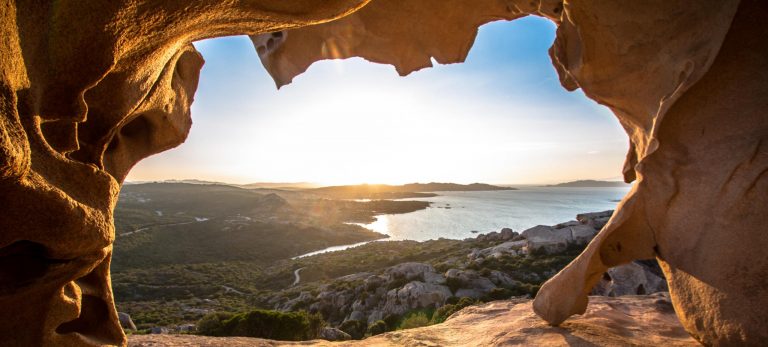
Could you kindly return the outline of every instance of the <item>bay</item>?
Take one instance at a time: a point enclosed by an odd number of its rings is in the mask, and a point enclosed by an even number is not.
[[[576,188],[556,187],[522,187],[518,190],[498,191],[447,192],[436,192],[440,196],[408,200],[428,201],[432,203],[427,209],[404,214],[380,215],[374,223],[359,225],[390,236],[390,240],[412,240],[421,241],[440,238],[461,239],[478,236],[471,231],[486,233],[507,227],[519,232],[537,225],[552,225],[576,219],[576,214],[614,209],[618,203],[629,191],[631,187]]]

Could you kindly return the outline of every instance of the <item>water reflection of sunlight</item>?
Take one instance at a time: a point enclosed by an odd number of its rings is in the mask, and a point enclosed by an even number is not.
[[[393,236],[389,232],[389,217],[386,215],[380,215],[376,217],[376,221],[368,224],[360,223],[348,223],[358,225],[373,231],[391,236]]]

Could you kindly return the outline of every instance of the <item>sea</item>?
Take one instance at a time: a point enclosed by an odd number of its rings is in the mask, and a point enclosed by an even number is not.
[[[411,240],[422,241],[441,238],[460,239],[475,237],[479,234],[510,228],[519,233],[537,225],[552,225],[576,219],[577,214],[615,209],[616,205],[629,191],[631,187],[518,187],[518,190],[454,192],[435,192],[438,197],[405,199],[431,202],[431,206],[426,209],[404,214],[393,214],[379,215],[374,223],[358,225],[389,236],[388,240]],[[332,251],[341,250],[362,244],[337,246],[303,255],[305,256]]]

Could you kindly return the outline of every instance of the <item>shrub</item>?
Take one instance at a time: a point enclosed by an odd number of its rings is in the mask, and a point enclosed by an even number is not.
[[[316,338],[323,324],[322,318],[317,314],[311,315],[304,311],[294,312],[282,312],[266,310],[256,310],[236,315],[217,313],[207,315],[198,322],[198,333],[202,335],[217,336],[236,336],[257,337],[281,340],[291,340],[296,341]]]
[[[437,309],[434,314],[431,321],[432,324],[436,324],[444,322],[450,315],[458,311],[456,304],[447,304]]]
[[[225,336],[224,326],[223,322],[231,318],[234,314],[217,312],[207,314],[199,320],[196,326],[197,330],[200,335],[215,336]]]
[[[369,326],[367,332],[370,336],[374,336],[388,331],[388,327],[386,322],[382,320],[378,320]]]
[[[535,297],[538,291],[540,286],[538,285],[527,283],[523,283],[515,287],[510,289],[511,296],[526,296]]]
[[[483,299],[486,301],[500,300],[509,299],[514,294],[512,290],[505,288],[500,288],[496,287],[498,288],[494,288],[488,293],[487,293]]]
[[[396,274],[391,282],[387,284],[387,290],[396,289],[394,288],[399,288],[412,281],[403,275],[399,274]]]
[[[441,307],[436,310],[431,320],[431,324],[436,324],[444,322],[450,316],[463,308],[478,303],[473,298],[463,297],[454,302],[456,304],[448,304]]]
[[[446,284],[450,291],[455,294],[457,290],[461,288],[464,284],[460,279],[452,277],[446,279]]]
[[[395,330],[399,325],[401,318],[399,315],[394,314],[390,314],[384,317],[384,321],[387,325],[388,331]]]
[[[473,305],[477,303],[477,300],[474,299],[469,297],[464,297],[460,298],[456,305],[461,309],[462,308]]]
[[[425,312],[414,312],[414,313],[407,315],[403,320],[398,328],[399,329],[409,329],[427,326],[430,325],[430,319]]]
[[[363,338],[365,334],[366,328],[367,323],[357,320],[347,320],[342,323],[339,327],[339,329],[345,332],[350,335],[354,339],[358,340]]]

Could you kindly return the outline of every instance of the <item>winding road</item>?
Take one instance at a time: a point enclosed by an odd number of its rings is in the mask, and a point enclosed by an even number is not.
[[[295,286],[299,284],[300,280],[300,271],[304,269],[304,267],[297,269],[294,272],[295,279],[292,285],[290,286]]]

